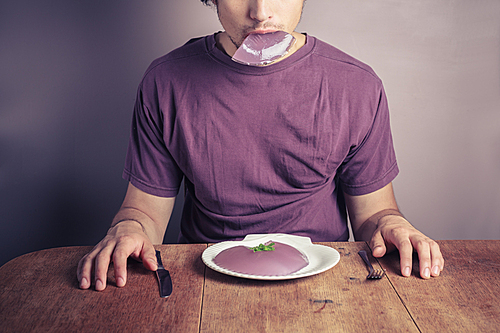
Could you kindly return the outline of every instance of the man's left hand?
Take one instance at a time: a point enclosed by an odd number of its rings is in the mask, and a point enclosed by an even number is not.
[[[388,215],[379,219],[378,224],[369,243],[374,257],[382,257],[387,253],[397,249],[400,255],[401,272],[403,276],[410,276],[412,269],[412,256],[414,251],[418,254],[420,270],[420,276],[425,279],[438,276],[444,267],[444,260],[438,244],[433,240],[423,234],[412,226],[407,220],[400,216],[392,215]]]

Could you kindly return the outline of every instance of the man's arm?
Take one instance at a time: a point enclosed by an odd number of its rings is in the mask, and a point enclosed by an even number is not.
[[[157,270],[157,264],[153,244],[161,244],[175,203],[175,198],[166,198],[154,196],[146,193],[129,184],[125,198],[119,211],[116,215],[106,236],[95,246],[93,250],[81,259],[78,266],[77,275],[81,289],[88,289],[91,285],[93,270],[96,290],[102,290],[106,288],[107,273],[110,261],[114,263],[115,278],[118,287],[125,286],[127,277],[127,260],[129,256],[142,262],[145,267],[150,270]]]
[[[411,273],[412,261],[412,254],[414,250],[418,253],[420,264],[420,274],[422,278],[426,279],[432,276],[438,276],[444,267],[444,261],[438,244],[413,227],[403,216],[399,211],[393,192],[392,183],[381,189],[369,194],[358,196],[353,196],[345,194],[346,202],[355,239],[368,241],[375,257],[382,257],[386,253],[398,249],[400,254],[401,274],[408,277]]]

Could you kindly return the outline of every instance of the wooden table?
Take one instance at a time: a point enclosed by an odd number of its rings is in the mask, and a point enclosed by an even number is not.
[[[367,243],[320,243],[335,248],[341,253],[340,262],[333,268],[323,273],[302,279],[282,281],[263,281],[242,279],[221,274],[206,267],[200,259],[207,244],[185,245],[160,245],[165,266],[171,271],[174,288],[172,296],[167,299],[160,298],[155,273],[144,269],[141,264],[131,260],[129,264],[129,278],[126,288],[115,287],[112,267],[109,272],[108,286],[104,291],[80,290],[76,278],[77,261],[92,247],[73,247],[44,250],[24,255],[10,261],[0,268],[0,331],[13,332],[95,332],[99,331],[142,332],[361,332],[373,331],[394,332],[497,332],[500,326],[500,241],[439,241],[446,260],[446,266],[440,277],[425,281],[418,277],[418,266],[414,265],[413,277],[403,278],[399,272],[399,260],[396,253],[377,260],[371,256],[372,263],[387,269],[387,277],[376,281],[366,280],[367,269],[357,253],[361,249],[369,250]]]

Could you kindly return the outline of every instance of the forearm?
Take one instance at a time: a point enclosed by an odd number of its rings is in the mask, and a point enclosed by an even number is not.
[[[383,220],[385,220],[387,216],[403,216],[399,211],[394,195],[392,187],[392,183],[377,191],[365,195],[357,196],[353,196],[345,194],[346,202],[353,233],[356,240],[370,240],[374,232]]]
[[[139,225],[153,244],[161,244],[171,215],[175,204],[175,197],[159,197],[148,194],[129,184],[124,200],[120,209],[114,218],[110,229],[117,228],[121,225],[128,224],[128,225],[135,224]]]

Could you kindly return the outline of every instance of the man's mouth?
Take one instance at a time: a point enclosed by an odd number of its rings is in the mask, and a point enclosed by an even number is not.
[[[268,29],[257,29],[250,32],[245,35],[245,38],[252,34],[261,34],[272,33],[278,31],[278,29],[270,28]]]
[[[267,24],[265,24],[261,26],[248,26],[245,32],[244,37],[245,38],[252,34],[263,34],[270,33],[278,31],[284,31],[284,27],[281,25]]]

